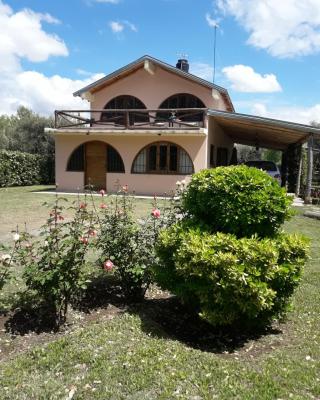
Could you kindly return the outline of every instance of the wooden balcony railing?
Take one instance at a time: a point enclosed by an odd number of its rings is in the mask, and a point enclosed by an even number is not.
[[[185,108],[181,109],[159,109],[155,110],[141,109],[83,110],[59,110],[55,111],[55,128],[86,128],[122,130],[127,129],[135,130],[140,129],[152,129],[156,130],[171,129],[184,130],[188,129],[195,130],[201,128],[206,127],[206,108]]]

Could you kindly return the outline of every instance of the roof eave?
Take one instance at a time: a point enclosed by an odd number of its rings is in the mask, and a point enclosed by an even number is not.
[[[218,110],[208,109],[207,114],[210,116],[223,116],[230,119],[236,119],[245,120],[253,122],[262,122],[268,125],[272,126],[279,125],[284,128],[293,129],[308,133],[315,133],[320,135],[320,128],[317,128],[310,125],[301,124],[293,122],[281,120],[274,119],[263,117],[245,114],[237,113],[232,113]]]

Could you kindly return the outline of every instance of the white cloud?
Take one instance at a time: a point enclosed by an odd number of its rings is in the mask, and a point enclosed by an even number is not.
[[[310,107],[288,106],[277,107],[269,108],[263,103],[254,103],[251,109],[252,114],[270,118],[278,119],[286,121],[290,121],[309,125],[313,121],[320,122],[320,104],[316,104]]]
[[[130,29],[135,32],[139,31],[138,30],[136,26],[137,25],[135,25],[132,23],[126,20],[124,20],[123,23],[127,25],[129,28]]]
[[[68,56],[68,50],[64,42],[58,37],[43,31],[42,22],[58,24],[59,20],[48,14],[40,14],[27,9],[14,13],[11,8],[0,0],[0,85],[1,89],[0,104],[0,114],[13,114],[21,104],[31,108],[35,111],[44,114],[51,114],[55,108],[75,108],[87,107],[86,103],[79,98],[74,98],[72,93],[102,76],[93,74],[82,80],[73,80],[56,75],[51,77],[47,77],[39,72],[22,70],[21,59],[26,59],[32,62],[44,62],[51,56]]]
[[[205,17],[207,22],[209,26],[214,28],[219,26],[218,24],[220,20],[218,19],[213,19],[208,12]]]
[[[51,56],[68,56],[68,50],[64,42],[58,36],[44,32],[41,25],[42,20],[48,23],[56,23],[59,21],[48,14],[39,14],[27,9],[14,13],[10,7],[6,5],[0,0],[0,70],[7,69],[12,66],[17,67],[19,58],[25,58],[33,62],[38,62],[45,61]]]
[[[74,80],[56,75],[48,77],[39,72],[31,71],[24,71],[12,77],[5,85],[2,89],[4,92],[0,99],[0,114],[9,114],[14,113],[19,106],[23,105],[39,113],[48,115],[52,114],[55,109],[71,109],[88,108],[88,103],[82,100],[78,97],[73,97],[73,92],[99,79],[105,75],[97,74],[82,80]]]
[[[276,76],[273,74],[266,74],[262,75],[254,71],[253,67],[242,65],[235,65],[223,68],[222,72],[224,73],[226,77],[231,83],[231,88],[234,90],[239,92],[258,93],[258,92],[265,93],[278,92],[283,90],[277,80]]]
[[[320,0],[255,0],[217,0],[218,8],[227,15],[232,15],[249,33],[248,43],[258,48],[264,49],[274,56],[282,58],[307,55],[315,53],[320,51]]]
[[[113,33],[119,33],[123,31],[124,29],[124,25],[122,23],[115,21],[111,21],[109,24],[110,27]]]
[[[124,20],[122,21],[111,21],[110,20],[109,25],[113,33],[118,34],[124,31],[124,30],[126,26],[130,29],[129,30],[136,32],[138,31],[137,27],[132,23],[130,21]]]
[[[213,78],[213,67],[206,63],[196,62],[190,64],[190,72],[195,75],[201,78],[212,82]]]

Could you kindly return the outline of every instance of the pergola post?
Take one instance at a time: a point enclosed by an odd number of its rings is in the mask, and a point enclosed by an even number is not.
[[[286,152],[287,154],[287,186],[288,192],[293,193],[295,193],[297,189],[297,179],[299,172],[299,167],[301,156],[301,149],[302,145],[297,143],[298,144],[293,144],[289,145]]]
[[[311,134],[308,140],[307,155],[307,174],[306,185],[305,202],[306,204],[310,204],[312,200],[311,197],[312,182],[313,174],[313,134]]]
[[[287,181],[287,150],[283,150],[282,152],[281,169],[281,185],[282,187],[286,187]]]
[[[299,150],[299,160],[298,173],[296,179],[296,186],[295,193],[298,198],[300,194],[301,180],[302,171],[303,157],[303,150],[302,145]]]

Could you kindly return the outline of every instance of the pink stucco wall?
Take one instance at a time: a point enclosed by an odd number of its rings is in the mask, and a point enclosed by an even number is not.
[[[125,173],[106,173],[106,186],[109,193],[115,191],[115,182],[118,181],[122,185],[128,184],[130,188],[138,194],[156,194],[160,195],[175,189],[176,181],[190,177],[181,175],[131,174],[132,162],[139,151],[146,145],[156,141],[169,141],[177,144],[187,151],[193,161],[195,173],[196,172],[209,166],[209,154],[210,144],[217,146],[232,148],[233,144],[220,128],[209,122],[207,129],[198,134],[187,132],[181,134],[173,133],[169,135],[165,131],[161,137],[161,132],[130,133],[124,130],[115,132],[107,131],[96,133],[92,129],[87,132],[80,130],[72,133],[59,131],[55,134],[56,146],[56,180],[60,190],[71,191],[82,190],[84,185],[84,172],[66,172],[68,158],[74,149],[81,144],[91,140],[100,140],[113,146],[122,156],[125,166]],[[154,74],[150,74],[143,66],[139,69],[92,94],[91,99],[91,109],[102,109],[113,98],[120,95],[131,95],[140,99],[148,109],[158,109],[161,103],[170,96],[179,93],[190,93],[200,98],[207,108],[213,108],[223,110],[227,109],[225,102],[218,91],[206,87],[200,84],[169,72],[158,66],[154,69]]]
[[[145,105],[147,109],[158,109],[161,103],[170,96],[179,93],[190,93],[202,100],[206,107],[215,109],[226,110],[226,106],[218,91],[210,89],[195,82],[184,78],[169,72],[157,66],[153,76],[142,67],[129,75],[101,89],[93,94],[93,101],[91,104],[91,109],[103,109],[108,102],[115,97],[121,95],[131,95],[140,99]]]
[[[67,172],[66,169],[68,160],[70,155],[75,148],[81,144],[93,140],[99,140],[111,145],[119,152],[122,157],[125,167],[125,173],[106,173],[106,186],[108,192],[115,192],[115,183],[118,179],[121,185],[128,184],[131,190],[134,190],[138,194],[156,194],[161,195],[175,189],[176,180],[188,179],[190,177],[183,175],[131,174],[131,167],[135,157],[142,148],[148,144],[158,141],[169,141],[177,144],[187,151],[193,161],[195,172],[196,172],[206,167],[207,153],[206,136],[202,135],[194,136],[186,136],[164,135],[160,139],[158,135],[132,136],[117,134],[119,135],[86,135],[83,133],[68,135],[56,135],[55,139],[56,143],[56,181],[60,190],[65,191],[71,191],[82,190],[84,185],[84,172]]]

